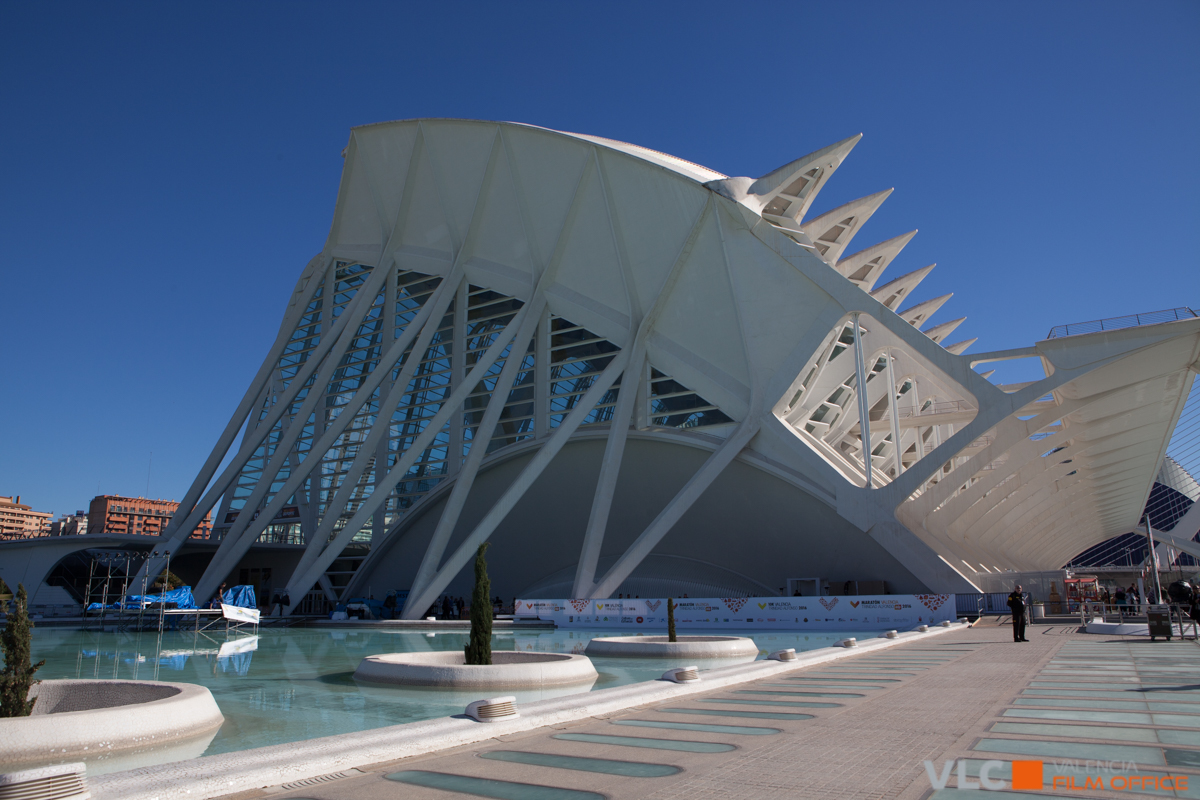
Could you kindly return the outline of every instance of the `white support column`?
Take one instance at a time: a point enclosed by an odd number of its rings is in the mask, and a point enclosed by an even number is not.
[[[634,417],[634,426],[639,430],[643,430],[649,427],[651,423],[651,398],[650,389],[651,366],[648,360],[644,360],[636,375],[631,377],[637,379],[636,397]]]
[[[420,593],[410,594],[402,618],[414,619],[423,611],[475,554],[477,547],[489,537],[558,453],[627,366],[630,354],[627,349],[617,353],[613,359],[550,437],[496,502]]]
[[[513,340],[511,349],[495,385],[483,416],[472,439],[470,450],[443,510],[412,584],[410,595],[421,595],[429,582],[436,574],[446,547],[455,527],[505,406],[545,305],[544,296],[540,295],[534,301],[533,306]]]
[[[466,371],[466,353],[468,338],[468,323],[470,283],[463,278],[455,296],[450,385],[451,393],[462,384]],[[450,417],[450,435],[447,447],[447,474],[454,477],[461,468],[464,434],[463,415],[460,409]]]
[[[544,308],[536,332],[534,375],[535,379],[534,423],[536,439],[542,439],[549,435],[551,364],[551,337],[550,333],[551,315],[548,308]]]
[[[601,549],[629,430],[630,418],[641,410],[643,427],[649,424],[649,365],[646,357],[646,343],[679,278],[694,245],[713,207],[711,196],[694,222],[687,238],[676,255],[662,287],[650,308],[637,322],[637,331],[626,348],[630,354],[629,363],[623,374],[622,384],[609,433],[573,585],[572,596],[578,598],[590,596]],[[631,309],[636,310],[639,306],[632,292],[628,292]]]
[[[369,519],[375,504],[382,502],[400,481],[446,423],[454,410],[460,408],[471,388],[481,381],[490,367],[501,354],[526,316],[523,308],[497,336],[486,352],[474,366],[462,385],[458,387],[390,470],[382,483],[377,483],[375,493],[365,502],[332,542],[325,546],[318,557],[304,571],[297,567],[286,583],[293,592],[306,590],[340,553],[353,536]]]
[[[713,453],[656,518],[639,536],[603,578],[593,587],[590,597],[600,599],[609,597],[662,539],[758,431],[760,424],[756,415],[741,422],[726,441]]]
[[[286,315],[276,339],[205,463],[182,500],[176,514],[180,521],[176,525],[174,516],[163,533],[163,537],[169,539],[181,528],[189,532],[196,526],[183,527],[187,519],[250,415],[258,408],[256,401],[271,379],[278,361],[294,330],[295,324],[304,313],[321,283],[317,274],[318,270],[313,269],[291,312]],[[323,255],[318,257],[326,268],[333,260]]]
[[[387,279],[381,331],[381,353],[386,352],[388,348],[397,338],[396,309],[398,290],[399,266],[394,263]],[[374,470],[374,483],[386,472],[388,455],[389,437],[384,435],[375,449]],[[376,422],[385,415],[390,415],[390,410],[384,408],[382,404],[383,398],[390,393],[393,387],[389,370],[378,390],[379,403]],[[385,502],[378,509],[372,522],[372,538],[383,533],[387,523],[387,506]]]
[[[883,353],[886,360],[886,378],[888,385],[888,409],[891,422],[894,460],[897,477],[903,473],[902,454],[902,444],[897,414],[897,389],[894,371],[891,349],[887,348]],[[863,424],[860,420],[860,429]]]
[[[310,471],[306,477],[300,489],[306,499],[301,504],[301,531],[303,543],[308,544],[313,540],[317,524],[317,498],[315,492],[315,483]]]
[[[339,599],[327,575],[322,574],[318,580],[318,584],[326,597],[330,602],[336,603]]]
[[[575,598],[589,597],[593,586],[596,568],[607,525],[630,425],[630,420],[639,395],[640,378],[644,373],[644,349],[635,344],[636,350],[631,356],[629,364],[623,374],[617,402],[614,412],[582,546],[571,596]]]
[[[406,360],[386,397],[378,399],[380,410],[375,420],[335,495],[330,501],[312,542],[307,547],[294,571],[302,571],[320,555],[344,508],[348,504],[373,452],[382,443],[386,445],[391,426],[391,414],[407,393],[409,385],[442,320],[453,287],[457,285],[456,277],[462,273],[457,267],[437,288],[402,336],[392,344],[397,352],[388,352],[388,364],[398,362],[408,343],[416,339]],[[313,447],[314,454],[326,452],[349,423],[354,415],[349,405],[338,417],[323,447]],[[379,384],[391,373],[393,366],[384,367],[382,360],[369,379]],[[373,496],[378,493],[384,480],[384,470],[377,468]],[[380,494],[374,504],[376,508],[385,507],[387,494]],[[309,469],[319,469],[319,461],[312,464]],[[289,487],[286,483],[279,496],[283,496]]]
[[[461,407],[469,390],[477,384],[521,326],[535,299],[541,297],[552,282],[564,255],[569,236],[579,213],[586,186],[596,171],[594,148],[586,160],[553,251],[544,271],[538,278],[530,300],[497,337],[460,387],[454,391],[451,398],[427,425],[421,434],[388,475],[385,485],[388,492],[399,482],[415,460],[445,423],[452,411]],[[323,569],[336,554],[336,549],[344,545],[365,522],[365,514],[375,501],[374,497],[365,503],[309,569],[304,571],[296,569],[288,585],[307,583],[316,578],[312,574],[313,569]],[[480,196],[490,178],[496,158],[495,144]],[[460,263],[464,253],[470,251],[471,237],[470,233],[455,262]],[[527,214],[518,196],[518,205],[524,220]],[[472,212],[473,228],[478,215]]]
[[[870,426],[866,371],[864,361],[861,330],[859,319],[859,312],[853,312],[852,316],[854,331],[854,348],[856,376],[856,395],[859,407],[860,435],[867,488],[872,488],[873,482]]]
[[[323,335],[319,344],[276,402],[267,416],[253,431],[247,426],[239,456],[233,459],[165,545],[165,549],[175,551],[233,482],[261,443],[284,414],[313,374],[318,373],[316,385],[321,385],[321,376],[331,374],[353,335],[343,336],[347,325],[352,324],[357,328],[365,311],[377,297],[381,276],[378,266],[368,280],[359,290],[341,315],[331,322],[328,334]],[[313,406],[306,398],[303,414],[306,419]],[[260,482],[272,479],[267,474],[271,467],[268,463]],[[271,458],[277,472],[282,458]],[[152,559],[147,559],[142,570],[149,568]],[[248,502],[245,510],[251,513],[255,510]],[[332,297],[332,288],[327,282],[328,294]],[[236,525],[225,540],[233,536]],[[297,436],[301,427],[296,427]]]
[[[263,509],[257,520],[251,519],[251,512],[258,509],[278,470],[265,470],[239,517],[198,583],[195,590],[202,596],[216,587],[225,576],[221,571],[231,569],[246,551],[257,534],[275,515],[298,488],[308,474],[319,468],[323,454],[333,447],[337,439],[392,370],[414,338],[430,324],[436,327],[437,321],[428,319],[442,304],[445,293],[440,285],[400,338],[393,341],[381,357],[379,362],[336,419],[311,449],[303,470],[292,473],[270,503]],[[297,416],[306,419],[315,409],[319,416],[325,412],[317,404],[323,401],[325,390],[340,359],[353,337],[347,336],[322,368]],[[377,440],[365,442],[353,464],[364,465],[372,456]],[[331,503],[320,528],[309,543],[310,549],[322,541],[327,519],[335,512]],[[290,450],[295,443],[295,436],[281,438],[276,451]],[[341,487],[348,493],[362,472],[361,467],[352,479],[348,474]],[[372,300],[379,294],[377,283]],[[378,415],[372,431],[379,427]],[[296,426],[297,433],[303,426]]]

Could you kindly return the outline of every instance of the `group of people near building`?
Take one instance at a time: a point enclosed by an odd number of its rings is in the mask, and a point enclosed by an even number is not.
[[[444,595],[439,602],[435,602],[427,611],[425,616],[451,620],[468,618],[470,611],[470,604],[462,597],[456,597],[449,595]],[[502,597],[497,596],[492,599],[492,609],[493,617],[504,612]]]
[[[1188,618],[1200,624],[1200,586],[1194,581],[1179,581],[1171,585],[1166,593],[1172,604],[1186,608]],[[1007,598],[1007,604],[1011,611],[1014,642],[1029,642],[1025,635],[1027,609],[1030,604],[1026,597],[1021,585],[1017,584]],[[1109,589],[1101,589],[1099,600],[1106,605],[1137,608],[1147,599],[1142,597],[1135,585],[1131,584],[1127,589],[1119,587],[1110,594]]]

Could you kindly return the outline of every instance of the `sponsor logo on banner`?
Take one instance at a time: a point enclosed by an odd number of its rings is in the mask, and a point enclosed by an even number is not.
[[[937,595],[916,595],[917,600],[930,610],[935,611],[942,606],[951,595],[945,594]]]
[[[682,627],[696,629],[728,628],[772,630],[797,629],[843,632],[891,627],[899,629],[914,627],[920,623],[954,619],[953,595],[880,595],[866,596],[838,597],[794,597],[692,598],[676,602],[676,624]],[[563,627],[615,626],[655,631],[665,628],[664,599],[592,599],[574,598],[553,600],[517,600],[515,606],[522,615],[534,615]],[[836,616],[839,611],[850,616]]]

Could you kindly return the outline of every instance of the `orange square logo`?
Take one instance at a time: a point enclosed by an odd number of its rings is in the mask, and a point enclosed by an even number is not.
[[[1040,790],[1044,789],[1043,768],[1043,762],[1039,760],[1031,761],[1013,761],[1011,766],[1012,782],[1012,790]]]

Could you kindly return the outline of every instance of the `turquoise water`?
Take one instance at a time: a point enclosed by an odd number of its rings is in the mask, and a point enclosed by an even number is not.
[[[257,641],[185,632],[163,632],[121,633],[40,628],[34,630],[33,660],[46,659],[38,678],[117,678],[195,683],[209,687],[226,720],[204,754],[208,755],[369,729],[463,713],[466,704],[482,697],[431,689],[406,689],[355,682],[352,674],[363,657],[380,653],[462,650],[467,641],[467,632],[432,633],[365,629],[262,629]],[[627,631],[530,630],[497,633],[493,638],[492,649],[582,653],[591,637],[633,634]],[[668,665],[636,659],[592,659],[600,678],[590,689],[602,689],[659,678]],[[751,635],[764,658],[767,652],[792,647],[799,651],[830,646],[848,634],[825,632],[757,632]],[[587,686],[549,692],[516,693],[519,703],[588,690]],[[705,663],[708,669],[734,661]]]

